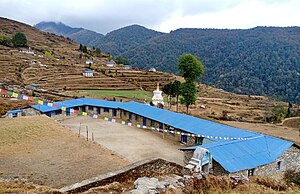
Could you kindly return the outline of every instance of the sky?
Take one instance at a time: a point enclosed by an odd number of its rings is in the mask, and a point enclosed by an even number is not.
[[[73,27],[81,27],[104,34],[122,27],[134,24],[138,24],[157,31],[166,32],[180,28],[208,28],[231,29],[243,29],[252,28],[258,26],[300,26],[300,0],[0,0],[0,16],[33,25],[42,21],[50,21],[61,22]]]

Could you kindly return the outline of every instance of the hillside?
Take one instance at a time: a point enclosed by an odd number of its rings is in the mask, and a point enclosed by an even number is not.
[[[136,25],[131,25],[111,32],[106,35],[102,38],[95,41],[88,46],[100,47],[104,51],[109,53],[115,56],[124,55],[122,54],[130,50],[134,50],[136,48],[140,45],[155,37],[162,35],[163,35],[163,33],[148,29],[142,26]],[[139,66],[137,67],[141,67],[143,66]]]
[[[82,28],[73,28],[62,23],[48,22],[41,22],[37,24],[34,27],[41,30],[45,32],[53,33],[55,34],[64,36],[70,38],[75,41],[85,45],[89,45],[99,38],[102,38],[104,35]]]
[[[180,29],[164,34],[140,26],[134,25],[116,30],[97,40],[90,43],[90,46],[100,47],[102,51],[107,52],[115,56],[121,55],[128,59],[136,67],[146,69],[154,67],[161,71],[176,73],[176,65],[178,56],[185,53],[192,53],[202,61],[205,66],[205,74],[199,81],[206,84],[221,88],[227,91],[244,94],[265,95],[287,101],[300,102],[300,29],[299,27],[260,27],[244,30],[208,29]]]
[[[290,28],[275,28],[259,27],[254,29],[244,30],[184,29],[180,29],[165,35],[153,39],[135,49],[124,53],[123,55],[136,65],[140,67],[148,68],[153,66],[161,70],[169,72],[176,72],[177,57],[184,53],[191,53],[198,57],[205,65],[205,76],[199,80],[206,84],[215,86],[231,92],[236,92],[244,94],[250,94],[265,95],[295,102],[299,101],[300,81],[300,28],[296,27]]]
[[[156,72],[146,72],[131,69],[127,70],[121,67],[106,67],[107,62],[113,62],[110,55],[104,53],[100,53],[90,48],[87,54],[79,51],[79,45],[68,38],[44,32],[25,24],[4,18],[0,18],[0,37],[9,38],[13,36],[16,32],[23,32],[28,40],[28,44],[30,48],[20,48],[18,49],[6,46],[0,45],[0,82],[11,85],[16,85],[21,86],[23,91],[32,84],[37,85],[38,89],[48,92],[62,93],[67,90],[124,90],[147,89],[151,90],[156,87],[156,83],[159,82],[163,85],[174,79],[173,75]],[[92,68],[94,72],[92,77],[84,77],[82,73],[84,69],[90,69]],[[88,59],[93,61],[93,67],[85,63]],[[75,30],[69,29],[65,29],[64,33],[68,33]],[[142,73],[144,74],[143,79],[139,79]]]

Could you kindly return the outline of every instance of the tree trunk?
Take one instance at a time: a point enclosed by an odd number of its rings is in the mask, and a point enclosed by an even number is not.
[[[189,105],[186,105],[186,114],[189,114]]]
[[[179,95],[177,95],[176,98],[176,112],[178,112],[178,101]]]
[[[169,106],[171,110],[171,104],[172,96],[170,94],[169,101]]]

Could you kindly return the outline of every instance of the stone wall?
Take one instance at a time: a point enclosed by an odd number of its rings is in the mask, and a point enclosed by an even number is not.
[[[224,169],[219,163],[214,160],[213,159],[212,166],[212,172],[213,170],[212,174],[215,175],[223,175],[221,176],[225,175],[229,175],[229,172]]]
[[[162,159],[155,159],[153,160],[146,160],[131,164],[119,170],[111,172],[89,179],[83,181],[79,183],[76,183],[72,185],[61,188],[60,192],[72,193],[76,193],[85,191],[93,187],[103,186],[104,185],[109,184],[113,182],[118,182],[122,184],[127,183],[132,183],[138,178],[146,176],[148,177],[152,177],[171,174],[183,175],[181,174],[183,167],[178,164],[171,162],[166,161]]]
[[[186,166],[192,157],[194,152],[194,151],[195,150],[190,150],[192,151],[184,151],[184,163]]]
[[[292,146],[287,150],[277,159],[273,162],[272,163],[256,167],[254,170],[254,175],[261,176],[267,176],[276,179],[282,179],[284,175],[284,173],[288,170],[294,170],[300,172],[300,150],[297,146]],[[235,173],[231,173],[231,175],[241,175],[248,176],[248,169],[246,170],[240,171]],[[278,162],[280,162],[280,165],[278,165]],[[280,166],[280,169],[278,169],[278,166]]]

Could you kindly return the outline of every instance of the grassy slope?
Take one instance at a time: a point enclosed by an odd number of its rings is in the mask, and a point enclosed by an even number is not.
[[[121,97],[131,99],[145,100],[146,98],[146,101],[150,101],[152,97],[152,93],[147,91],[139,90],[100,90],[82,90],[79,92],[86,94],[87,94],[91,97],[97,98],[112,97]]]

